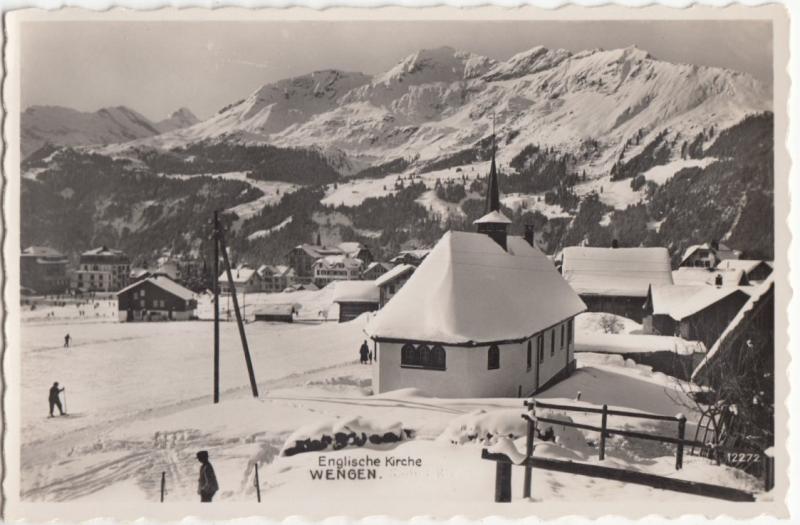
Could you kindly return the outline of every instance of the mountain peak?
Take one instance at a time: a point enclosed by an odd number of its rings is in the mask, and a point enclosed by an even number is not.
[[[160,131],[158,132],[163,133],[191,126],[199,122],[199,120],[192,111],[185,107],[181,107],[170,114],[167,118],[156,123],[155,127]]]

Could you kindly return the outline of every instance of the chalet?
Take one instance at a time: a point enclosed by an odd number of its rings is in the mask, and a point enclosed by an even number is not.
[[[392,265],[405,264],[410,264],[415,266],[419,266],[431,250],[427,249],[417,249],[415,250],[403,250],[396,256],[389,261]]]
[[[643,329],[646,334],[667,335],[675,335],[684,339],[702,342],[706,348],[710,348],[750,296],[737,287],[716,287],[701,285],[655,285],[650,288],[644,307]]]
[[[769,276],[763,283],[755,287],[749,298],[725,329],[692,374],[691,379],[696,383],[718,388],[734,377],[750,374],[756,377],[764,373],[774,374],[774,276]]]
[[[122,250],[111,249],[106,246],[102,246],[97,248],[83,252],[80,256],[79,267],[74,273],[75,287],[83,291],[117,291],[128,285],[128,277],[131,269],[129,257]]]
[[[713,240],[712,242],[689,246],[685,251],[683,255],[679,266],[684,267],[696,267],[715,268],[722,260],[737,259],[742,255],[740,251],[732,249],[726,245]]]
[[[234,285],[237,293],[254,293],[262,291],[262,281],[260,276],[255,269],[245,266],[240,266],[231,270]],[[223,271],[218,278],[219,285],[221,293],[231,293],[231,285],[226,271]]]
[[[316,260],[313,265],[313,282],[321,288],[334,281],[344,281],[357,280],[360,278],[363,266],[363,262],[359,259],[352,258],[346,255],[330,255]]]
[[[368,264],[366,268],[362,271],[361,276],[361,280],[375,280],[393,268],[394,266],[393,264],[384,262],[375,262],[375,261]]]
[[[194,317],[197,304],[194,293],[165,276],[154,276],[136,282],[117,292],[119,320],[123,322],[161,320],[187,320]]]
[[[345,242],[335,246],[330,246],[320,245],[319,235],[317,239],[317,244],[302,244],[297,246],[290,250],[287,256],[288,264],[294,271],[297,281],[303,283],[308,283],[314,281],[314,263],[321,258],[332,256],[343,256],[353,259],[357,259],[365,263],[372,262],[373,257],[369,249],[360,243],[356,242]]]
[[[262,290],[269,293],[281,292],[294,283],[294,270],[286,265],[261,265],[257,271],[261,279]]]
[[[20,261],[20,286],[34,291],[39,294],[64,294],[69,287],[69,278],[67,273],[68,259],[65,255],[49,247],[31,246],[21,252]]]
[[[416,267],[410,264],[399,264],[374,281],[379,290],[379,305],[382,309],[388,302],[402,287],[409,279],[416,269]]]
[[[728,259],[720,262],[716,269],[723,271],[740,271],[745,275],[748,282],[753,283],[760,283],[766,280],[768,276],[772,273],[772,268],[766,261],[760,260]]]
[[[379,292],[374,281],[340,281],[335,284],[334,297],[333,302],[339,304],[339,322],[344,322],[352,320],[364,313],[374,311],[378,309],[379,299]]]
[[[644,304],[651,285],[673,285],[669,254],[667,249],[658,247],[636,248],[567,247],[563,250],[562,274],[572,287],[580,296],[590,312],[604,312],[611,313],[642,322]]]
[[[264,305],[257,308],[254,314],[255,321],[277,322],[292,323],[294,314],[296,313],[296,307],[292,304],[273,304],[271,305]]]
[[[450,231],[443,236],[397,294],[367,325],[366,332],[374,342],[378,366],[373,368],[373,386],[376,393],[412,387],[436,397],[502,397],[530,395],[569,375],[574,369],[574,317],[585,309],[583,302],[558,273],[549,259],[521,237],[507,235],[509,220],[501,214],[494,156],[491,165],[485,216],[477,221],[477,233]]]

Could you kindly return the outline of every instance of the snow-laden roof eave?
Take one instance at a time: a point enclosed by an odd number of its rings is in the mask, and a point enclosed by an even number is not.
[[[382,336],[369,333],[369,324],[364,328],[363,332],[371,339],[377,342],[406,343],[449,346],[466,347],[480,347],[492,345],[515,344],[529,340],[538,334],[545,332],[559,325],[564,321],[587,311],[587,308],[583,308],[570,317],[540,330],[526,335],[504,339],[480,341],[434,336],[430,338],[411,338],[396,336]]]

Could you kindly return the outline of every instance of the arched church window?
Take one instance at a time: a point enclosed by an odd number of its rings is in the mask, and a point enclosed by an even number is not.
[[[493,369],[498,369],[500,366],[500,362],[499,349],[497,345],[491,345],[488,350],[488,369],[492,370]]]

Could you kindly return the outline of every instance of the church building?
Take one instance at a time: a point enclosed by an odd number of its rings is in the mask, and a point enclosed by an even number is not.
[[[477,232],[449,231],[443,236],[407,282],[367,325],[366,332],[374,342],[377,365],[373,367],[373,386],[376,393],[412,387],[432,396],[452,398],[529,396],[568,376],[575,369],[574,350],[574,317],[586,309],[585,305],[544,254],[520,236],[508,236],[510,221],[501,211],[495,160],[493,154],[488,182],[485,215],[476,221]]]

